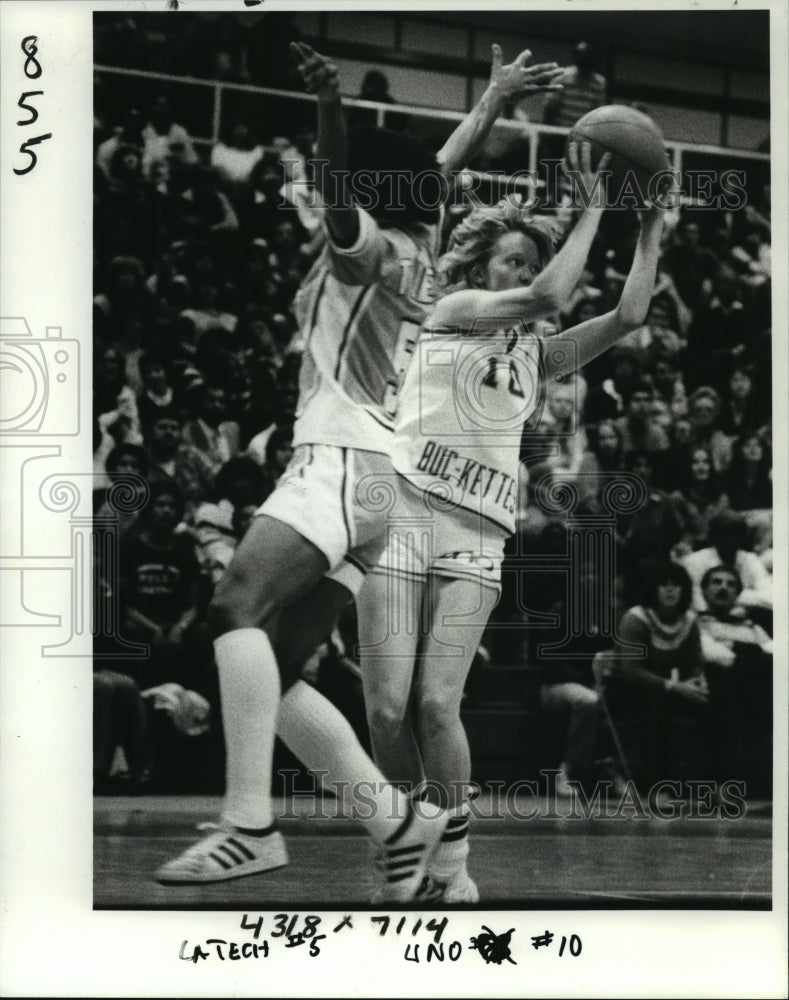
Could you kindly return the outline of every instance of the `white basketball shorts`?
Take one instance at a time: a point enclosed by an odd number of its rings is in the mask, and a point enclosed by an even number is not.
[[[415,487],[403,477],[398,477],[397,505],[388,513],[386,527],[386,543],[380,559],[372,572],[425,581],[429,573],[448,578],[470,579],[501,592],[501,570],[507,533],[505,529],[475,511],[446,503]]]
[[[273,492],[256,513],[274,518],[290,526],[319,549],[326,556],[330,569],[327,575],[343,584],[355,595],[366,573],[375,566],[386,543],[386,517],[387,501],[397,477],[387,456],[379,453],[319,444],[303,444],[296,447],[292,459]]]

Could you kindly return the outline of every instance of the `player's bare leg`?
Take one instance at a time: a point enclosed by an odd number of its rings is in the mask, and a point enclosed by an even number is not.
[[[468,810],[467,799],[471,781],[471,763],[468,741],[460,716],[460,705],[467,676],[489,617],[498,600],[497,591],[474,580],[454,579],[432,576],[427,598],[430,603],[431,627],[421,646],[421,667],[416,680],[419,742],[430,787],[439,790],[450,813],[449,825],[429,866],[434,896],[445,902],[478,902],[478,892],[466,869],[468,850]]]
[[[269,634],[282,610],[314,587],[329,567],[323,553],[289,526],[268,516],[256,518],[240,545],[209,606],[209,622],[214,632],[226,749],[226,791],[219,828],[188,851],[159,869],[157,879],[167,882],[193,882],[214,881],[269,870],[288,863],[283,840],[274,828],[271,799],[273,749],[281,687],[279,669]]]
[[[260,517],[245,537],[252,541],[240,550],[213,602],[211,616],[219,635],[216,646],[227,748],[227,789],[220,827],[157,872],[158,880],[171,883],[216,881],[270,870],[288,863],[283,840],[273,827],[270,796],[275,729],[307,767],[328,772],[325,779],[351,796],[362,782],[368,799],[371,787],[375,805],[370,816],[360,817],[382,850],[387,878],[380,892],[380,901],[406,901],[413,898],[422,881],[428,861],[447,823],[445,814],[416,815],[403,795],[387,783],[363,750],[346,719],[319,691],[299,680],[280,701],[279,665],[268,632],[275,636],[287,687],[306,658],[330,631],[351,594],[343,585],[324,577],[326,558],[292,529],[272,518]],[[271,566],[289,567],[272,581]],[[251,625],[258,620],[265,628]]]
[[[420,629],[423,582],[380,573],[371,573],[356,598],[361,668],[366,710],[374,760],[389,780],[416,788],[424,779],[424,770],[413,726],[411,707],[411,693]]]
[[[327,787],[340,795],[345,811],[361,821],[377,846],[383,877],[374,901],[401,901],[411,899],[419,887],[429,859],[446,825],[447,818],[428,808],[412,809],[408,797],[391,784],[365,753],[350,725],[340,711],[309,684],[299,680],[281,698],[277,732],[287,746],[309,769],[320,772]],[[279,624],[278,656],[290,676],[330,633],[340,614],[351,598],[351,592],[335,580],[327,577],[283,614]],[[364,794],[364,806],[360,810],[357,789]]]

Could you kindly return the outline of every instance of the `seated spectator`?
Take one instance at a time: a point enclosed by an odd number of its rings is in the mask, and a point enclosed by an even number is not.
[[[142,439],[139,417],[134,392],[127,382],[119,352],[113,347],[98,348],[94,356],[94,386],[93,409],[95,435],[93,465],[97,480],[96,487],[102,485],[107,457],[113,448],[120,443],[141,443]]]
[[[710,693],[710,712],[713,776],[719,780],[744,780],[749,796],[770,796],[772,792],[772,733],[773,643],[761,625],[738,613],[737,604],[743,585],[736,570],[723,566],[713,566],[702,577],[701,586],[707,610],[698,615]]]
[[[539,491],[550,481],[554,479],[553,469],[546,462],[529,463],[521,462],[518,489],[518,504],[516,516],[518,537],[516,542],[519,552],[526,553],[533,552],[540,539],[541,533],[551,525],[555,516],[552,511],[546,510],[540,499]]]
[[[385,74],[380,71],[375,69],[368,70],[364,77],[359,95],[359,98],[363,100],[390,104],[397,103],[389,91],[389,82]]]
[[[120,333],[133,319],[140,318],[146,326],[153,320],[154,300],[144,283],[144,270],[142,262],[135,257],[120,255],[110,259],[101,289],[94,297],[94,319],[98,324],[98,333],[106,332],[105,341],[112,337],[112,345],[117,347],[121,353],[125,353],[125,349],[133,345],[123,341]]]
[[[697,309],[688,334],[688,347],[685,360],[685,383],[689,391],[701,386],[711,386],[719,392],[724,390],[728,375],[734,363],[749,364],[753,362],[756,327],[752,313],[740,301],[737,277],[730,267],[721,265],[716,281],[717,294],[707,306]]]
[[[712,282],[717,272],[718,262],[710,250],[700,245],[700,230],[698,222],[689,215],[679,222],[674,245],[670,247],[665,256],[666,269],[673,277],[679,295],[684,303],[689,309],[694,310],[702,304],[704,297],[704,284]]]
[[[743,365],[735,364],[728,381],[719,421],[720,431],[731,438],[749,432],[755,432],[760,424],[757,402],[754,395],[753,373],[751,368]]]
[[[672,275],[665,267],[662,261],[658,264],[658,278],[653,294],[653,301],[661,304],[666,314],[667,324],[670,329],[675,330],[684,347],[686,343],[686,335],[693,317],[692,312],[681,298]]]
[[[146,428],[149,457],[149,473],[152,484],[162,480],[175,481],[185,499],[185,510],[187,518],[191,517],[198,504],[209,498],[213,485],[213,468],[209,460],[195,448],[182,441],[184,422],[180,411],[173,407],[169,409],[157,409]]]
[[[137,791],[149,781],[150,757],[146,729],[146,716],[138,685],[129,677],[95,662],[93,675],[93,794],[116,793],[121,790]],[[123,753],[127,769],[120,781],[113,773],[113,763],[119,746]]]
[[[624,471],[624,456],[621,433],[613,420],[603,420],[588,430],[588,449],[583,454],[579,468],[579,480],[578,485],[584,502],[592,509],[599,510],[599,494],[606,481],[599,474]]]
[[[586,447],[586,435],[580,420],[579,385],[560,384],[549,388],[546,398],[546,407],[538,424],[538,432],[553,449],[553,454],[545,460],[556,472],[560,472],[566,477],[574,477],[579,471]]]
[[[384,73],[376,69],[371,69],[366,72],[358,95],[361,100],[387,104],[397,103],[389,90],[390,85],[388,79]],[[370,125],[375,126],[377,122],[377,113],[375,109],[368,109],[355,107],[350,109],[349,122],[351,127]],[[387,122],[387,127],[394,128],[391,120]],[[387,117],[391,119],[391,114]]]
[[[646,372],[653,386],[655,399],[665,402],[673,419],[684,417],[687,413],[687,400],[681,374],[675,361],[659,351],[652,351],[647,363]]]
[[[772,478],[772,462],[769,448],[758,433],[746,433],[734,440],[732,447],[732,457],[726,476],[727,491],[731,506],[736,511],[764,510],[772,508],[773,501]]]
[[[159,482],[152,485],[142,530],[126,539],[120,549],[119,572],[125,636],[132,640],[150,643],[150,657],[135,662],[136,681],[141,690],[168,681],[181,682],[186,668],[182,658],[184,633],[195,620],[199,570],[192,537],[185,533],[178,534],[175,530],[185,512],[183,496],[175,483]]]
[[[653,423],[664,431],[670,440],[673,427],[673,417],[669,408],[665,401],[654,395],[650,407],[649,416]]]
[[[667,494],[653,485],[654,463],[652,456],[645,452],[635,451],[626,456],[625,469],[641,479],[646,491],[645,503],[632,514],[618,514],[617,519],[617,530],[622,548],[622,569],[634,586],[642,578],[645,571],[653,563],[661,564],[669,560],[673,549],[680,542],[682,535],[681,525]]]
[[[189,241],[209,240],[225,254],[229,254],[233,247],[233,236],[239,227],[238,216],[228,197],[219,189],[217,176],[212,168],[199,165],[186,165],[171,159],[169,176],[162,194],[162,227],[168,240]]]
[[[740,272],[742,281],[748,288],[757,289],[769,282],[771,277],[771,249],[769,240],[764,240],[759,227],[754,227],[748,231],[742,244],[732,248],[731,256]]]
[[[559,628],[537,630],[537,640],[547,641],[549,634],[555,641],[561,639],[564,631],[569,637],[562,648],[562,658],[537,656],[541,677],[540,697],[543,709],[549,713],[570,716],[563,757],[556,780],[556,790],[559,795],[572,794],[571,780],[583,782],[593,777],[594,752],[598,725],[599,701],[592,665],[595,654],[608,647],[610,642],[587,616],[583,635],[571,635],[569,629],[567,599],[566,594],[550,608],[550,612],[559,616]],[[581,589],[599,588],[599,581],[590,578],[589,569],[585,567]],[[535,651],[539,650],[540,641],[536,641]]]
[[[252,504],[257,508],[261,505],[273,489],[274,483],[263,468],[249,456],[238,456],[231,459],[219,470],[214,487],[214,497],[217,502],[228,501],[234,509]]]
[[[743,587],[739,572],[720,564],[707,570],[701,580],[701,590],[707,607],[699,616],[705,660],[724,668],[733,667],[738,656],[748,659],[759,658],[759,653],[772,656],[774,642],[763,628],[738,612],[737,603]]]
[[[277,428],[292,427],[294,420],[298,396],[297,388],[288,380],[284,369],[280,369],[280,375],[270,407],[268,411],[274,419],[251,439],[247,448],[247,454],[262,465],[266,463],[266,449],[271,436]],[[263,404],[259,411],[263,416]]]
[[[283,219],[298,219],[298,213],[295,205],[284,200],[281,194],[281,190],[286,181],[285,172],[277,154],[267,152],[254,166],[250,174],[248,190],[244,192],[243,201],[239,201],[239,212],[243,222],[243,231],[245,239],[249,241],[258,238],[267,241],[275,230],[277,222]]]
[[[605,77],[595,71],[596,57],[595,49],[589,42],[581,41],[573,49],[573,66],[567,68],[554,82],[561,85],[562,89],[551,92],[543,110],[543,120],[546,124],[570,127],[587,112],[606,103],[607,83]],[[551,136],[541,142],[540,159],[562,156],[563,137]],[[557,192],[550,191],[551,196],[556,196]],[[549,171],[549,178],[554,175]]]
[[[675,361],[681,356],[685,345],[683,340],[669,326],[668,312],[664,303],[659,299],[652,299],[645,324],[625,335],[619,343],[637,350],[641,369],[646,369],[651,351],[660,350],[662,356]]]
[[[266,458],[264,469],[275,485],[282,475],[293,457],[293,425],[285,424],[276,428],[269,437],[266,446]]]
[[[233,506],[229,501],[223,499],[216,503],[202,503],[195,512],[193,533],[196,543],[196,551],[203,579],[213,588],[219,582],[230,562],[236,547],[232,522]]]
[[[693,443],[694,437],[694,430],[693,425],[688,418],[678,418],[673,423],[671,436],[672,442],[672,449],[678,452],[683,451],[687,451]]]
[[[682,768],[691,778],[705,773],[705,709],[708,699],[699,626],[691,605],[692,584],[685,570],[675,563],[665,562],[654,568],[642,603],[627,610],[619,623],[614,657],[611,661],[611,675],[606,685],[606,699],[639,790],[646,791],[660,779],[680,777]],[[683,722],[691,728],[690,740],[679,739],[677,724]]]
[[[616,424],[622,436],[624,452],[645,451],[652,456],[669,448],[669,439],[663,430],[655,425],[650,416],[650,407],[655,393],[649,381],[641,380],[630,387],[626,402],[625,414],[616,419]]]
[[[693,444],[707,447],[710,453],[715,471],[719,473],[725,473],[731,459],[731,441],[719,428],[721,409],[721,397],[711,386],[702,386],[692,393],[688,401],[688,416],[693,428]]]
[[[143,390],[137,400],[138,413],[146,413],[150,415],[158,409],[164,409],[170,407],[173,402],[173,390],[168,381],[167,372],[164,365],[152,351],[144,351],[139,358],[138,365],[140,376],[143,386]]]
[[[708,546],[711,520],[717,515],[730,509],[729,499],[713,466],[711,454],[705,446],[693,445],[681,458],[677,472],[678,487],[670,496],[671,504],[681,526],[681,556]]]
[[[183,126],[175,122],[171,113],[168,99],[163,95],[155,99],[147,121],[142,130],[142,136],[144,144],[143,157],[143,171],[146,177],[153,177],[158,168],[166,168],[174,146],[178,149],[185,164],[197,164],[198,158],[188,132]]]
[[[147,487],[145,483],[147,467],[147,454],[141,446],[134,444],[122,444],[115,447],[107,457],[106,467],[109,483],[113,483],[124,477],[136,477],[142,481],[135,485],[131,479],[126,480],[123,509],[112,505],[104,498],[96,512],[96,521],[109,520],[117,525],[118,538],[120,542],[140,526],[140,513],[144,506],[141,502]]]
[[[201,453],[207,461],[213,478],[226,462],[237,455],[239,450],[239,425],[233,421],[227,420],[227,392],[221,385],[205,384],[198,389],[198,415],[186,424],[183,431],[183,441]]]
[[[264,156],[264,146],[254,142],[250,128],[243,120],[236,120],[212,149],[210,161],[220,180],[228,185],[232,196],[234,189],[239,185],[248,183],[254,166]]]
[[[773,607],[772,580],[763,563],[756,554],[746,549],[747,540],[746,523],[743,515],[731,512],[717,514],[710,522],[710,546],[684,557],[683,563],[693,581],[694,589],[694,606],[699,611],[706,611],[706,602],[700,585],[706,572],[713,567],[722,566],[736,571],[742,584],[735,607],[743,615],[759,610],[770,613]]]
[[[584,423],[595,424],[604,419],[616,419],[625,413],[625,399],[639,377],[640,370],[637,352],[630,348],[618,346],[611,350],[610,358],[612,376],[590,390],[587,396],[584,411]]]

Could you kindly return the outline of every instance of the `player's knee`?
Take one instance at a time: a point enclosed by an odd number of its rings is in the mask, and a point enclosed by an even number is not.
[[[225,633],[242,628],[256,627],[260,624],[258,611],[250,602],[250,589],[240,575],[233,573],[229,570],[218,584],[207,609],[206,619],[213,638],[217,638]]]
[[[406,719],[407,711],[407,703],[403,703],[393,700],[385,700],[368,706],[368,725],[378,738],[394,741],[401,734],[408,723]]]
[[[459,704],[452,699],[445,699],[437,697],[427,697],[420,703],[418,711],[420,730],[423,736],[436,735],[450,730],[459,724]]]

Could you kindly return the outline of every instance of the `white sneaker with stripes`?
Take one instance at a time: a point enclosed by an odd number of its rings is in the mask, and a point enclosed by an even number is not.
[[[216,882],[269,871],[288,865],[288,856],[285,843],[280,833],[272,829],[260,833],[241,830],[232,826],[203,824],[197,829],[211,829],[210,833],[180,855],[162,866],[155,874],[157,881],[164,884],[186,884]]]
[[[400,828],[380,848],[379,856],[383,882],[371,897],[371,903],[406,902],[415,898],[423,882],[428,864],[440,841],[449,818],[446,812],[438,811],[434,816],[424,817],[411,809]]]
[[[417,898],[420,902],[442,902],[448,904],[458,904],[462,903],[475,904],[479,902],[479,891],[474,881],[470,877],[464,864],[458,871],[448,878],[441,878],[434,875],[427,875],[418,893]]]

